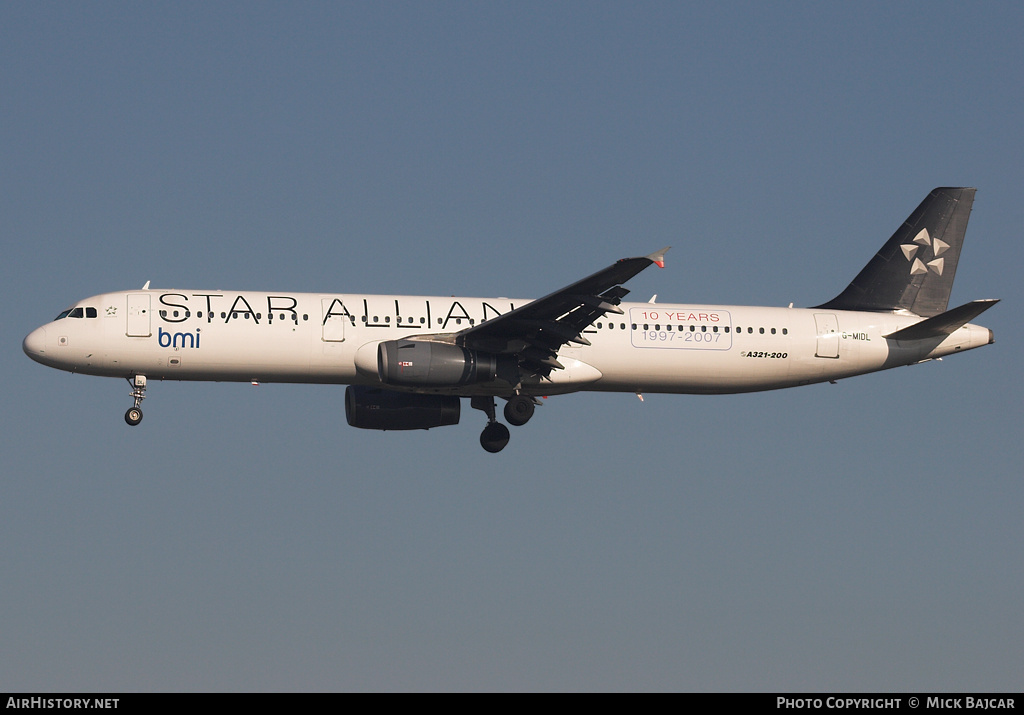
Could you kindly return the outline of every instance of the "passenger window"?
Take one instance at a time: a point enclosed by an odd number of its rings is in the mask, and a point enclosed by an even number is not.
[[[763,327],[759,328],[759,334],[764,334],[765,331]]]

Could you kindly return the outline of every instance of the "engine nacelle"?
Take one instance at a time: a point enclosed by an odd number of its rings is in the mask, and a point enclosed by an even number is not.
[[[493,381],[497,374],[497,360],[494,355],[471,350],[450,344],[424,341],[396,340],[383,342],[378,347],[378,378],[386,384],[414,387],[451,387]]]
[[[352,385],[347,387],[345,397],[345,409],[347,422],[352,427],[381,430],[405,430],[422,429],[459,424],[461,403],[459,398],[454,396],[409,394],[372,387]]]

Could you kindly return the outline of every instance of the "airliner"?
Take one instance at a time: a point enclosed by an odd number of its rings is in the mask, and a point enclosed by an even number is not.
[[[819,383],[932,360],[994,343],[992,330],[969,323],[998,300],[977,300],[947,310],[975,188],[935,188],[844,290],[830,301],[810,308],[707,305],[690,303],[624,302],[626,281],[653,264],[663,268],[666,249],[641,257],[627,258],[539,299],[198,290],[144,288],[96,295],[77,302],[23,340],[23,351],[38,363],[70,372],[128,379],[133,403],[124,416],[128,425],[141,423],[141,407],[150,380],[224,381],[346,384],[345,412],[351,427],[380,430],[427,429],[459,423],[462,397],[488,417],[479,442],[490,453],[505,448],[511,433],[496,417],[496,397],[505,400],[504,420],[515,427],[529,422],[542,397],[584,391],[703,394],[755,392]]]

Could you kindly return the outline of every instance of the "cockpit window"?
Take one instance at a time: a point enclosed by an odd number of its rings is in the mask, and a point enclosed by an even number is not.
[[[94,318],[98,317],[98,313],[96,307],[76,307],[74,308],[65,310],[56,317],[55,320],[59,320],[70,317],[71,318]]]

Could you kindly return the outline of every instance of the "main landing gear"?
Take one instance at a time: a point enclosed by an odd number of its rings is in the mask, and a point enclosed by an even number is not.
[[[134,400],[134,406],[126,411],[124,418],[127,424],[131,426],[138,425],[142,420],[143,414],[140,408],[141,402],[145,397],[146,385],[147,383],[145,375],[135,375],[134,378],[127,380],[132,387],[130,395]]]
[[[487,396],[471,397],[471,407],[485,412],[488,418],[488,423],[481,434],[480,439],[481,446],[490,453],[500,452],[508,443],[510,439],[510,434],[508,428],[497,421],[494,398]],[[504,409],[504,415],[509,424],[516,426],[524,425],[534,414],[536,404],[532,397],[520,394],[510,397]]]
[[[534,414],[535,408],[535,403],[532,397],[520,394],[517,394],[509,399],[504,409],[504,415],[507,422],[514,426],[520,426],[526,424]]]

